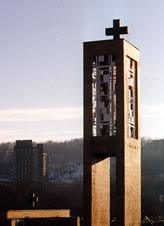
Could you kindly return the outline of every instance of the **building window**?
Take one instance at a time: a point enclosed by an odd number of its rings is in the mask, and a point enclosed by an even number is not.
[[[137,130],[136,126],[137,126],[137,90],[137,62],[132,59],[128,57],[128,69],[127,67],[128,73],[128,136],[134,138],[138,138]]]
[[[92,68],[92,135],[95,136],[115,136],[116,134],[116,70],[115,57],[111,55],[103,55],[101,56],[95,56],[93,57]]]

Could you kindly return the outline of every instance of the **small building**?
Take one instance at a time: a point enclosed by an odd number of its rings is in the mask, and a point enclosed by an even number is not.
[[[47,178],[47,154],[43,152],[43,144],[35,144],[30,140],[18,140],[17,139],[15,147],[14,145],[15,166],[15,178],[17,182],[23,183],[42,182]]]
[[[80,218],[78,217],[74,218],[70,217],[70,210],[68,209],[58,209],[54,210],[52,209],[48,209],[46,210],[9,210],[4,212],[0,212],[0,225],[7,226],[53,226],[80,226]]]

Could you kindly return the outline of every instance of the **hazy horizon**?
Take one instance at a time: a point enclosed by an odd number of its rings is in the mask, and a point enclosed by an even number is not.
[[[59,143],[69,142],[77,140],[83,140],[83,137],[78,137],[62,140],[51,140],[53,139],[45,140],[35,140],[29,137],[28,139],[21,139],[12,140],[0,141],[0,144],[7,143],[15,143],[16,141],[17,140],[31,140],[35,143],[46,143],[50,142]],[[141,143],[143,139],[143,141],[148,141],[150,141],[148,140],[153,141],[157,141],[164,140],[164,136],[163,138],[159,138],[158,140],[158,138],[154,138],[154,139],[150,137],[146,137],[142,136],[144,137],[141,136]]]

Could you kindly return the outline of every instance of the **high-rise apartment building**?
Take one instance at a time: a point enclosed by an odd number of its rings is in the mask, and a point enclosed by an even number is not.
[[[43,144],[34,144],[33,145],[32,140],[17,140],[14,148],[15,158],[15,177],[17,182],[31,183],[34,182],[40,182],[44,181],[45,178],[46,180],[47,172],[47,154],[43,152]]]

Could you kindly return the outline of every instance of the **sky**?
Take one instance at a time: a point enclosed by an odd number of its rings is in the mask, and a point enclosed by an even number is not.
[[[141,136],[157,139],[164,138],[163,130],[164,126],[164,76],[163,61],[164,45],[163,41],[164,33],[164,13],[163,15],[164,4],[164,0],[145,0],[141,1],[131,0],[81,0],[27,0],[0,0],[0,101],[0,142],[13,141],[17,139],[32,139],[35,141],[45,141],[49,140],[60,141],[83,137],[83,42],[88,41],[112,39],[105,36],[105,28],[113,27],[113,19],[121,19],[122,26],[129,26],[130,33],[123,37],[140,49],[141,53]]]

